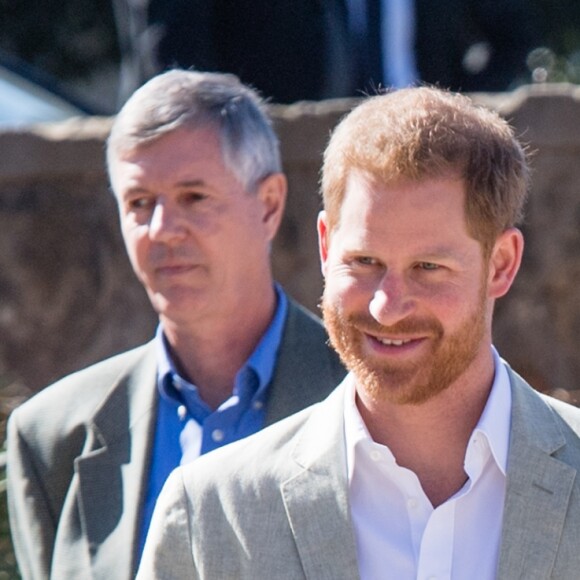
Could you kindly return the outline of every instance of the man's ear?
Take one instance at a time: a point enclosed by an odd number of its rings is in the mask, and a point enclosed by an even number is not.
[[[317,223],[318,239],[319,253],[321,264],[321,270],[324,277],[326,274],[326,265],[328,256],[329,238],[329,234],[326,211],[321,211],[318,215]]]
[[[257,195],[262,202],[264,207],[262,219],[267,231],[269,241],[274,238],[279,228],[283,215],[285,206],[287,191],[287,179],[283,173],[273,173],[262,180],[258,187]]]
[[[506,294],[510,288],[520,267],[523,253],[524,243],[523,235],[519,229],[515,228],[510,228],[502,233],[497,239],[492,250],[489,263],[489,275],[488,290],[490,298],[498,298]]]

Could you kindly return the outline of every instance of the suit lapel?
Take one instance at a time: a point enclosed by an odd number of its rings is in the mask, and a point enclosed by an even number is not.
[[[289,307],[282,340],[278,354],[274,376],[270,388],[265,423],[269,425],[324,399],[344,377],[346,373],[337,356],[326,343],[327,339],[326,333],[319,320],[289,299]]]
[[[554,412],[522,379],[509,370],[512,387],[512,411],[507,485],[498,576],[498,580],[547,580],[551,577],[569,506],[577,471],[556,457],[564,450],[565,438]],[[281,485],[281,493],[306,578],[351,579],[358,578],[356,550],[349,509],[343,426],[343,389],[339,388],[314,410],[292,455],[297,473]]]
[[[512,419],[508,465],[506,501],[504,510],[503,533],[498,575],[498,579],[512,580],[516,579],[537,580],[550,578],[563,528],[575,476],[576,470],[555,458],[553,454],[564,446],[565,440],[551,410],[523,380],[510,371],[512,386]]]
[[[94,417],[88,444],[91,450],[77,459],[75,466],[78,478],[81,526],[89,546],[92,570],[95,578],[106,577],[105,571],[115,569],[117,578],[131,578],[134,571],[140,512],[145,483],[144,472],[148,463],[154,428],[156,401],[156,360],[153,348],[146,348],[140,360],[114,386]],[[120,545],[130,545],[132,549],[119,549]]]
[[[304,432],[292,455],[292,459],[296,462],[297,474],[280,486],[285,507],[305,574],[307,579],[346,579],[353,580],[358,578],[356,549],[349,511],[345,446],[343,430],[343,404],[344,390],[339,388],[315,410],[305,426]]]

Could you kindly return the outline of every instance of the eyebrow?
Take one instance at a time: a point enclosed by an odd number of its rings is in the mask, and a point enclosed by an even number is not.
[[[187,180],[178,182],[174,184],[174,186],[183,189],[187,188],[204,187],[208,187],[208,184],[202,179],[195,179],[193,180]],[[151,193],[149,189],[143,186],[137,185],[126,190],[125,195],[129,196],[137,194],[147,194]]]
[[[425,251],[419,252],[419,254],[426,258],[435,258],[433,259],[439,258],[452,257],[457,255],[458,253],[444,246],[432,249]]]
[[[450,248],[447,246],[442,246],[440,247],[431,249],[431,250],[423,253],[419,252],[422,257],[422,261],[428,262],[432,260],[434,261],[442,259],[448,259],[462,262],[468,258],[468,251],[464,248]]]
[[[178,187],[185,188],[190,187],[207,186],[208,184],[202,179],[197,179],[193,180],[189,180],[178,182],[175,185]]]

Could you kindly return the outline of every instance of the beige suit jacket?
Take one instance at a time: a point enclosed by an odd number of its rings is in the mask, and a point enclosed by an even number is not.
[[[343,424],[343,388],[338,388],[327,400],[246,439],[173,473],[160,497],[147,542],[138,580],[162,579],[247,580],[352,580],[358,578],[357,556],[349,512]],[[580,441],[580,410],[539,394],[509,369],[513,400],[502,540],[498,574],[499,580],[578,580],[580,576]]]

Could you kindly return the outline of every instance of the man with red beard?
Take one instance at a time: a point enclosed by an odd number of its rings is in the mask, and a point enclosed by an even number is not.
[[[537,393],[502,360],[492,345],[492,316],[495,301],[508,291],[520,266],[524,242],[517,225],[521,219],[529,181],[526,155],[507,123],[496,114],[476,106],[466,97],[423,86],[369,98],[338,124],[325,154],[322,184],[324,207],[318,225],[324,283],[323,312],[331,341],[351,373],[328,399],[243,442],[174,473],[159,498],[138,578],[204,578],[461,579],[577,579],[580,568],[580,438],[580,410]]]

